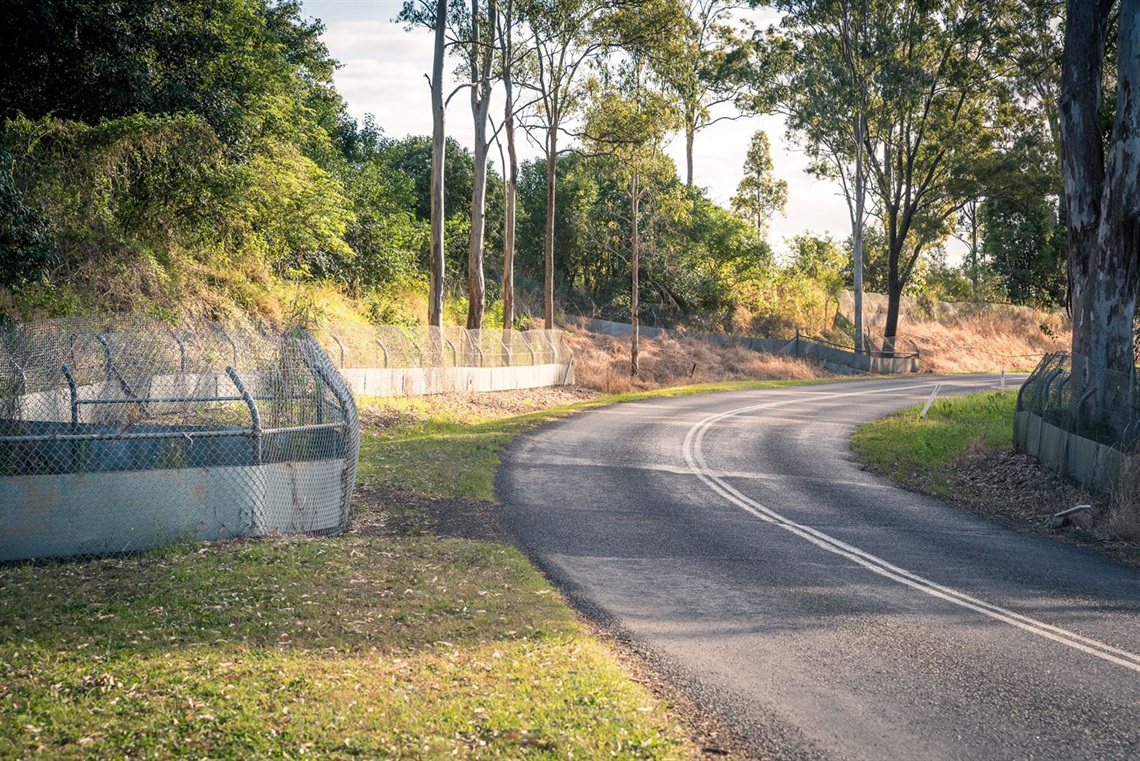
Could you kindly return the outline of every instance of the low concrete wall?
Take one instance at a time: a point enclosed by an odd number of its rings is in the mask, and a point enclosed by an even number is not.
[[[207,540],[297,532],[335,532],[343,528],[344,511],[341,482],[348,464],[342,459],[246,466],[24,476],[0,478],[0,561],[143,550],[181,539]]]
[[[573,361],[567,364],[501,367],[365,368],[343,368],[339,371],[355,396],[403,396],[437,394],[452,392],[487,392],[574,384]]]
[[[816,343],[804,338],[787,340],[740,337],[721,334],[708,334],[641,326],[638,331],[641,336],[654,337],[665,335],[691,338],[719,345],[734,345],[770,353],[780,353],[812,358],[818,361],[828,370],[841,374],[864,372],[880,374],[918,373],[918,357],[874,357]],[[585,321],[586,328],[592,332],[608,335],[629,335],[633,327],[627,323],[620,323],[590,318]]]
[[[1041,417],[1028,411],[1017,411],[1014,417],[1014,442],[1017,447],[1038,460],[1047,467],[1101,493],[1110,492],[1116,484],[1124,458],[1123,454],[1114,447],[1084,438],[1044,421]]]

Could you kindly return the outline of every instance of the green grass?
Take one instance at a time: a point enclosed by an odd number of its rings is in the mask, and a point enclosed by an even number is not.
[[[678,396],[715,391],[736,391],[817,383],[826,381],[746,381],[696,385],[607,396],[514,416],[498,418],[434,413],[429,400],[382,400],[387,408],[408,411],[410,419],[405,423],[363,431],[358,477],[362,482],[413,493],[430,498],[465,498],[494,502],[493,479],[500,453],[515,436],[540,424],[571,414],[623,401]],[[364,409],[381,401],[364,399],[361,404]]]
[[[385,758],[484,757],[679,758],[687,754],[685,734],[662,705],[624,675],[605,648],[589,638],[545,582],[514,550],[487,544],[429,539],[382,540],[346,538],[278,540],[175,547],[135,557],[3,568],[0,581],[0,757],[135,758]]]
[[[0,566],[0,758],[352,758],[689,758],[695,753],[689,734],[671,707],[629,676],[610,648],[593,637],[545,580],[512,547],[429,536],[286,538],[207,544],[187,543],[129,557]],[[612,397],[506,418],[434,412],[429,400],[391,403],[408,413],[402,423],[365,429],[360,477],[424,498],[459,497],[489,501],[498,453],[515,435],[545,420],[619,400],[784,385],[779,383],[731,383]]]
[[[851,441],[857,459],[872,470],[909,486],[939,496],[945,495],[950,489],[950,471],[969,447],[995,448],[1012,446],[1013,422],[1017,393],[986,392],[978,394],[935,401],[925,418],[919,419],[920,406],[912,407],[859,427]]]

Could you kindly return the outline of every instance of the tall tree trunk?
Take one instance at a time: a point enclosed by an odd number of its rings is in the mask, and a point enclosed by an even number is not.
[[[1113,0],[1067,0],[1067,18],[1062,65],[1062,88],[1059,104],[1062,147],[1062,177],[1065,189],[1064,200],[1068,216],[1067,233],[1069,253],[1070,307],[1072,316],[1074,343],[1083,333],[1082,293],[1090,274],[1091,253],[1095,248],[1100,215],[1101,196],[1104,185],[1104,153],[1100,116],[1103,64],[1108,32],[1108,15]]]
[[[512,329],[515,315],[513,270],[514,266],[517,197],[518,193],[518,164],[515,140],[513,77],[512,65],[513,49],[512,37],[513,27],[513,0],[507,0],[505,25],[502,32],[503,44],[502,55],[505,102],[504,125],[508,156],[508,162],[504,217],[504,256],[502,276],[503,328],[508,331]]]
[[[637,377],[639,373],[639,257],[640,251],[639,228],[639,205],[640,199],[639,176],[635,171],[632,180],[631,205],[631,368],[630,373],[632,377]]]
[[[546,145],[547,185],[547,199],[544,256],[544,327],[548,330],[553,329],[554,303],[554,239],[556,206],[557,132],[556,122],[551,118],[551,126],[547,128]]]
[[[694,179],[694,156],[693,156],[696,127],[692,121],[687,120],[685,127],[686,151],[686,184],[690,189],[693,185]]]
[[[481,19],[480,0],[471,0],[471,104],[474,127],[473,178],[469,236],[468,289],[468,305],[467,328],[473,330],[482,329],[485,309],[484,243],[487,165],[489,146],[487,138],[487,127],[490,107],[492,84],[491,78],[494,59],[498,14],[495,0],[486,0],[486,15]],[[483,40],[483,22],[488,30],[488,39]]]
[[[445,266],[444,251],[444,191],[445,141],[443,87],[443,66],[445,46],[446,14],[447,0],[438,0],[436,11],[431,93],[433,124],[431,177],[431,202],[430,219],[431,233],[429,268],[429,308],[428,325],[442,328],[443,322],[443,299]]]
[[[474,173],[471,206],[471,225],[469,239],[469,276],[467,329],[482,329],[485,306],[485,281],[483,263],[483,253],[488,145],[486,141],[486,119],[489,97],[477,106],[473,103],[475,114]]]
[[[863,164],[863,156],[865,125],[865,114],[861,112],[857,114],[855,136],[856,141],[855,208],[853,223],[853,300],[855,339],[855,352],[860,353],[864,352],[863,303],[863,263],[864,255],[863,248],[864,210],[866,191]]]
[[[1133,444],[1137,433],[1133,430],[1135,369],[1133,328],[1140,273],[1140,81],[1140,0],[1122,0],[1119,12],[1117,95],[1107,166],[1103,165],[1103,145],[1099,132],[1100,91],[1110,2],[1069,0],[1062,76],[1061,121],[1064,151],[1063,169],[1068,213],[1069,253],[1073,314],[1071,405],[1079,430],[1113,442]]]

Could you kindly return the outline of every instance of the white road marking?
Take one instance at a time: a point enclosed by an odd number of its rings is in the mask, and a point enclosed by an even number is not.
[[[1140,656],[1081,635],[1014,612],[927,579],[816,529],[793,521],[736,490],[706,465],[701,447],[705,435],[712,425],[727,418],[758,410],[791,405],[813,400],[798,398],[758,404],[708,416],[691,427],[683,444],[683,456],[695,475],[713,491],[754,517],[782,528],[822,549],[847,559],[879,575],[934,597],[982,614],[991,618],[1131,670],[1140,674]],[[815,397],[820,401],[854,396],[914,391],[915,385],[909,385],[875,390],[829,394]]]

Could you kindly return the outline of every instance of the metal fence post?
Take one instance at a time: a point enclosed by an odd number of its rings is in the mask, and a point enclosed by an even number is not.
[[[253,440],[254,465],[262,465],[262,434],[260,414],[256,402],[241,380],[233,366],[227,366],[225,370],[248,408],[251,416],[251,425],[250,434]]]
[[[178,345],[180,353],[180,371],[185,372],[186,368],[186,350],[184,342],[173,329],[169,329],[168,333]]]
[[[60,368],[67,382],[70,396],[70,412],[71,424],[73,428],[78,427],[78,393],[77,384],[67,364],[63,364]]]
[[[338,347],[340,356],[340,363],[339,367],[343,369],[345,365],[345,352],[343,344],[336,335],[330,332],[329,336]]]

